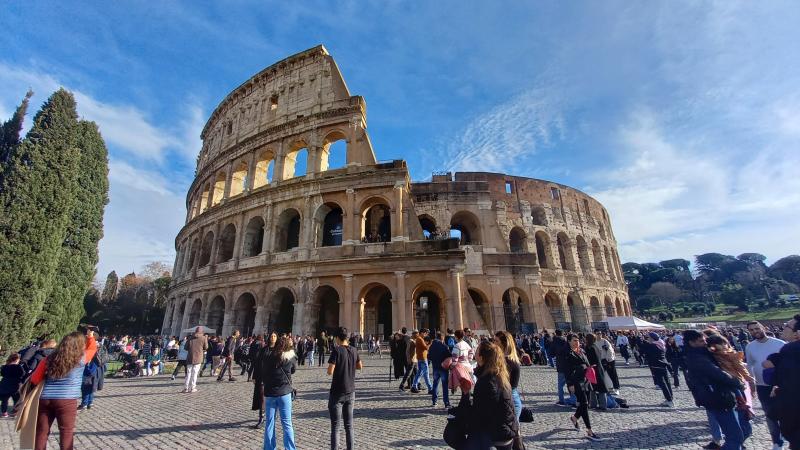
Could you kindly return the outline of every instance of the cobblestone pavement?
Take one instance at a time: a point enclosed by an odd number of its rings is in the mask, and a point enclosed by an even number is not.
[[[216,383],[211,377],[201,378],[196,394],[181,394],[182,382],[163,375],[158,377],[107,380],[105,389],[98,393],[93,409],[79,413],[75,441],[76,449],[257,449],[263,445],[263,429],[250,429],[258,413],[251,411],[252,385],[240,378],[235,382]],[[571,409],[555,406],[556,373],[552,368],[523,366],[521,381],[525,398],[523,403],[534,410],[535,423],[522,424],[522,432],[528,449],[636,448],[645,449],[698,449],[709,440],[705,411],[695,406],[687,389],[682,385],[676,392],[676,408],[668,409],[657,406],[663,399],[660,390],[655,390],[647,368],[619,367],[623,397],[628,399],[631,409],[608,412],[590,412],[593,428],[604,441],[591,443],[584,438],[584,432],[575,432],[568,420]],[[399,392],[396,380],[389,381],[389,359],[365,359],[365,369],[357,375],[356,409],[354,423],[357,449],[408,448],[438,449],[447,447],[441,438],[447,415],[443,407],[432,408],[428,395]],[[293,379],[299,394],[293,405],[293,421],[298,449],[328,449],[330,426],[327,409],[329,379],[321,368],[301,367]],[[748,449],[772,448],[760,408],[756,406],[758,416],[753,423],[754,433],[747,443]],[[0,420],[0,449],[19,448],[12,420]],[[54,425],[49,448],[58,448],[55,438],[58,429]],[[280,449],[282,437],[279,430],[278,440]]]

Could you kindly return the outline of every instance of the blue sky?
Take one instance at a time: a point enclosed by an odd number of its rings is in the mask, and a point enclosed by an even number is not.
[[[406,158],[414,179],[421,180],[440,170],[485,170],[553,180],[580,188],[603,202],[609,210],[623,261],[654,261],[715,251],[732,254],[762,252],[771,260],[800,252],[797,219],[800,191],[800,8],[795,2],[628,2],[240,2],[85,2],[79,7],[59,2],[14,2],[0,5],[0,51],[0,117],[8,118],[28,87],[35,89],[35,108],[60,84],[76,93],[80,115],[99,124],[110,151],[111,201],[107,209],[98,272],[101,279],[112,269],[126,273],[156,259],[173,264],[175,236],[185,218],[185,193],[193,175],[201,128],[212,110],[227,93],[264,67],[291,54],[322,43],[336,59],[352,93],[367,98],[369,131],[378,159]]]

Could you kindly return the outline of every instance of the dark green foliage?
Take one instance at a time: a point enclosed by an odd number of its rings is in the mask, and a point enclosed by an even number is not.
[[[118,280],[115,273],[112,279],[118,282],[118,290],[112,298],[97,298],[99,293],[91,288],[84,298],[84,304],[87,314],[82,321],[89,322],[100,326],[102,332],[112,334],[151,334],[161,327],[165,311],[165,295],[171,281],[170,275],[151,280],[133,273],[125,276]]]
[[[104,208],[108,201],[108,170],[107,149],[95,122],[80,121],[76,128],[77,144],[80,151],[80,166],[77,186],[74,192],[74,202],[60,251],[57,271],[49,294],[45,302],[41,317],[46,320],[36,331],[37,335],[46,333],[55,338],[59,338],[74,329],[84,315],[83,300],[94,274],[94,269],[98,261],[98,243],[104,234],[102,225]]]
[[[30,97],[33,95],[33,91],[28,91],[25,97],[14,113],[11,119],[0,125],[0,189],[3,184],[4,175],[7,169],[10,167],[9,162],[19,146],[20,142],[20,135],[22,128]]]
[[[0,302],[0,343],[6,348],[13,349],[22,345],[32,336],[34,325],[41,312],[46,296],[52,287],[64,235],[68,225],[77,181],[80,156],[76,143],[75,129],[78,122],[73,95],[62,89],[51,96],[36,115],[31,130],[9,159],[0,195]]]
[[[781,279],[794,284],[800,286],[800,255],[791,255],[780,259],[770,266],[768,270],[771,277]]]

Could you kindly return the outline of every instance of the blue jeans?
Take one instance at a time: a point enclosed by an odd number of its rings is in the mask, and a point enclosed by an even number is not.
[[[428,370],[428,361],[418,361],[418,370],[413,382],[412,387],[419,389],[419,378],[423,375],[427,387],[429,391],[432,390],[432,387]]]
[[[722,442],[722,431],[716,417],[712,415],[711,410],[706,409],[709,424],[709,428],[712,438],[714,442],[718,443]]]
[[[566,380],[565,376],[562,372],[558,372],[558,393],[559,403],[565,403],[564,396],[564,389],[566,384]],[[568,404],[575,405],[576,401],[574,394],[570,394],[569,399],[566,403]]]
[[[442,384],[443,400],[445,405],[450,405],[449,398],[448,379],[449,375],[448,371],[439,367],[437,369],[436,366],[433,370],[432,404],[436,405],[437,401],[437,392],[440,379]]]
[[[742,429],[741,425],[736,413],[733,409],[727,410],[720,410],[708,409],[709,414],[715,418],[725,437],[724,445],[722,446],[722,450],[740,450],[745,438],[745,434]]]
[[[275,415],[279,410],[283,433],[283,439],[284,449],[289,450],[295,450],[295,446],[293,428],[291,416],[292,414],[292,406],[291,393],[278,397],[265,397],[264,407],[265,409],[265,419],[264,450],[273,450],[277,449],[276,435],[275,430]]]
[[[522,403],[520,395],[517,388],[513,388],[511,394],[512,392],[512,397],[517,420],[518,422],[520,417],[522,408]]]
[[[93,396],[94,398],[93,392],[89,391],[90,392],[84,392],[82,395],[81,405],[84,406],[92,405],[93,401]]]
[[[313,366],[314,358],[314,353],[316,353],[312,350],[306,354],[307,359],[307,363],[309,367]]]

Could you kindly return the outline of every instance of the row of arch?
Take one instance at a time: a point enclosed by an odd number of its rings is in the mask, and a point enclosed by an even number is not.
[[[251,190],[260,188],[274,182],[325,171],[335,168],[344,167],[349,159],[350,145],[345,133],[340,130],[334,130],[327,133],[319,147],[312,146],[303,138],[295,140],[283,150],[275,147],[267,147],[233,161],[227,166],[210,175],[206,181],[199,184],[200,188],[191,197],[187,221],[193,219],[210,208],[219,204],[225,199],[235,197]]]
[[[212,328],[218,334],[229,333],[236,329],[247,335],[266,331],[289,332],[300,334],[331,332],[341,324],[366,335],[376,334],[388,337],[398,324],[393,319],[396,312],[391,289],[381,283],[373,282],[361,287],[353,318],[342,317],[344,303],[337,288],[326,284],[318,286],[309,297],[310,301],[301,302],[302,306],[296,309],[298,297],[292,287],[280,287],[270,293],[268,301],[258,302],[253,292],[241,292],[234,302],[226,302],[224,295],[214,295],[207,303],[198,298],[170,302],[163,326],[174,334],[180,329],[202,325]],[[486,296],[480,289],[469,287],[466,295],[473,303],[463,312],[465,325],[477,329],[506,329],[513,332],[521,332],[525,323],[534,322],[534,308],[524,290],[514,287],[505,290],[501,297],[502,321]],[[558,293],[551,290],[544,295],[544,305],[555,327],[568,326],[575,330],[589,330],[592,324],[617,315],[631,315],[630,307],[626,301],[606,295],[602,302],[595,296],[591,296],[587,306],[577,292],[569,292],[564,303]],[[412,291],[411,302],[412,323],[398,325],[442,330],[448,325],[444,290],[436,282],[426,281],[421,283]]]

